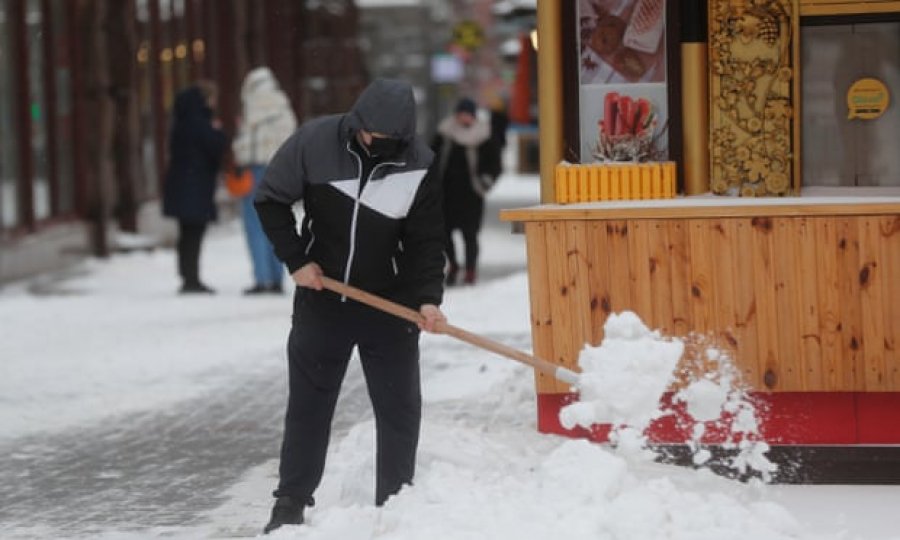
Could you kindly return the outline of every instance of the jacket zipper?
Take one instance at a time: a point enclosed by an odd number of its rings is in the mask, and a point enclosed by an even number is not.
[[[311,239],[305,250],[305,255],[309,254],[316,240],[316,236],[312,229],[313,224],[314,220],[311,218],[307,225],[307,230],[310,234]]]
[[[350,245],[345,270],[343,282],[349,285],[349,278],[355,251],[357,223],[360,202],[365,186],[362,186],[355,197],[353,214],[351,222],[350,241]],[[366,181],[366,185],[371,181],[372,177],[379,167],[385,165],[404,166],[406,163],[388,162],[383,162],[375,165],[370,172]],[[347,149],[357,160],[360,173],[358,180],[362,184],[362,159],[351,147],[348,141]],[[342,296],[341,301],[346,303],[346,296]]]

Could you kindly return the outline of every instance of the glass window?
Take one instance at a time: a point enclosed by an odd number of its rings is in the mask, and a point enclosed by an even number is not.
[[[47,127],[44,84],[43,22],[43,14],[40,0],[28,0],[26,7],[26,25],[27,29],[29,98],[28,105],[32,125],[31,144],[34,173],[33,181],[34,199],[34,217],[39,220],[49,217],[51,213],[51,198],[48,174]]]
[[[880,117],[872,119],[850,118],[847,102],[849,88],[862,78],[877,78],[889,89],[891,102],[898,98],[896,89],[900,88],[900,22],[869,23],[803,27],[801,37],[802,63],[802,146],[803,185],[824,186],[900,186],[900,155],[897,151],[896,133],[900,133],[900,108],[892,103]]]
[[[13,43],[13,22],[10,18],[9,0],[0,0],[0,225],[5,229],[19,224],[17,180],[18,176],[17,136],[18,131],[13,107],[14,101],[13,75],[15,64]]]

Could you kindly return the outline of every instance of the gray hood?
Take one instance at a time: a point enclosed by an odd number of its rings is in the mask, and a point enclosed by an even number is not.
[[[409,142],[414,139],[416,131],[416,107],[412,88],[410,84],[404,81],[392,79],[377,78],[361,94],[347,116],[347,127],[353,133],[361,129],[382,134]]]

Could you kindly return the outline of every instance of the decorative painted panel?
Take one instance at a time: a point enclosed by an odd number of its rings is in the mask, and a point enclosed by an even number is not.
[[[709,0],[709,16],[711,190],[716,194],[748,196],[783,195],[790,192],[794,181],[794,139],[795,113],[794,78],[797,74],[794,68],[794,35],[796,11],[792,0]]]

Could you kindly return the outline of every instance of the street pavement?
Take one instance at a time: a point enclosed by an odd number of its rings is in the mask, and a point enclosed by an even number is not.
[[[99,425],[14,441],[0,450],[0,477],[12,480],[0,484],[0,523],[15,526],[39,525],[66,536],[88,536],[110,530],[139,530],[144,528],[194,525],[203,512],[222,504],[224,490],[248,468],[260,464],[277,456],[284,399],[283,382],[279,372],[249,380],[241,380],[212,394],[181,403],[171,409],[118,418]],[[274,384],[280,391],[272,391]]]

